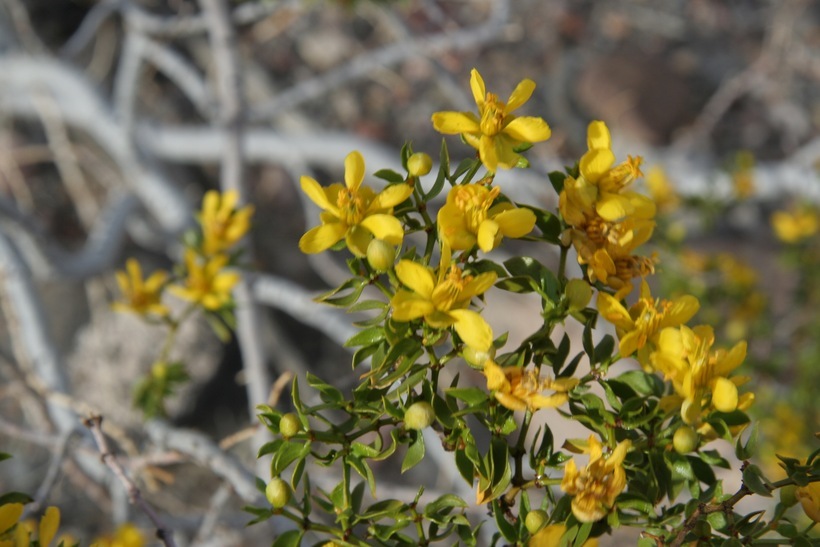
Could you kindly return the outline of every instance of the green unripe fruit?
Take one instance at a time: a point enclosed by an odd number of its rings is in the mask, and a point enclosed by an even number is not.
[[[525,526],[530,534],[534,534],[540,530],[546,523],[548,519],[548,514],[544,511],[539,509],[537,510],[533,510],[528,513],[525,519]]]
[[[471,366],[478,369],[483,369],[486,361],[494,359],[496,353],[496,348],[492,345],[488,351],[480,351],[469,346],[465,346],[462,352],[462,355],[466,362]]]
[[[430,156],[425,153],[414,153],[407,159],[407,166],[409,174],[414,177],[419,177],[428,174],[432,168],[432,160]]]
[[[298,417],[292,413],[287,413],[282,416],[280,420],[279,427],[280,432],[283,438],[288,439],[301,431],[302,425]]]
[[[780,488],[779,492],[780,500],[781,504],[786,507],[790,507],[798,503],[797,494],[796,496],[797,487],[794,485],[790,485]]]
[[[386,271],[394,265],[396,252],[394,247],[385,241],[378,239],[373,239],[369,244],[367,248],[366,255],[368,263],[375,271],[380,272]]]
[[[427,401],[420,401],[413,404],[405,410],[404,421],[406,429],[419,430],[424,429],[432,424],[435,418],[435,413],[433,407]]]
[[[699,443],[698,433],[691,426],[681,426],[676,431],[673,438],[673,445],[675,450],[680,454],[686,454],[696,449]]]
[[[273,478],[266,486],[265,494],[268,501],[274,509],[280,509],[286,506],[291,496],[291,490],[287,482],[280,478]]]

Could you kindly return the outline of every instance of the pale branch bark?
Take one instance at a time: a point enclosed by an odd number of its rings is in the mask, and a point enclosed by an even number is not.
[[[176,547],[172,530],[168,527],[150,504],[143,498],[140,490],[128,475],[123,467],[109,448],[106,437],[102,431],[102,416],[96,415],[84,420],[84,424],[91,432],[98,447],[102,461],[113,473],[125,489],[128,495],[129,501],[140,509],[149,518],[156,529],[156,537],[167,547]]]

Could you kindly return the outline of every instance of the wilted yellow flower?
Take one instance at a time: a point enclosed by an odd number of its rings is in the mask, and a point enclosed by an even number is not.
[[[535,370],[525,371],[523,367],[513,366],[501,367],[489,359],[484,366],[483,372],[487,378],[487,388],[502,405],[511,410],[517,411],[526,409],[533,411],[543,408],[554,408],[564,403],[568,400],[567,392],[578,384],[578,379],[573,378],[553,379],[539,377]],[[542,394],[547,390],[552,390],[556,392],[548,396]]]
[[[478,108],[478,116],[470,112],[438,112],[432,115],[432,122],[435,129],[444,134],[461,134],[466,142],[478,150],[480,159],[489,172],[495,173],[499,166],[506,169],[515,168],[521,157],[514,149],[524,143],[533,143],[547,140],[552,133],[548,125],[541,117],[516,116],[511,113],[529,100],[535,88],[533,80],[525,79],[518,84],[506,103],[500,101],[497,95],[486,91],[484,82],[477,69],[472,69],[471,74],[471,89]]]
[[[187,277],[182,285],[173,285],[168,288],[173,294],[187,301],[198,303],[209,310],[217,310],[230,303],[231,299],[231,290],[239,280],[239,273],[224,271],[229,258],[225,255],[220,255],[204,260],[200,259],[193,250],[187,249],[184,256],[187,272]]]
[[[681,415],[685,422],[691,424],[697,423],[704,409],[713,408],[721,412],[731,412],[739,408],[744,409],[750,405],[754,397],[750,392],[740,397],[737,387],[749,380],[745,377],[728,377],[744,361],[746,353],[746,341],[739,342],[728,351],[724,349],[712,350],[714,339],[713,329],[709,326],[703,325],[691,329],[682,325],[676,328],[669,327],[662,330],[658,338],[657,351],[651,354],[651,362],[655,369],[660,371],[671,381],[676,392],[682,398]]]
[[[805,486],[796,488],[796,497],[800,502],[807,516],[814,521],[820,523],[820,482],[813,482]]]
[[[393,320],[406,322],[423,317],[425,322],[433,328],[441,329],[453,326],[465,344],[479,351],[488,351],[491,346],[493,336],[491,328],[477,312],[467,309],[472,298],[483,293],[492,286],[498,276],[493,272],[487,272],[476,275],[466,275],[456,264],[450,265],[451,252],[446,243],[442,248],[442,255],[437,274],[430,268],[409,260],[401,260],[395,267],[397,278],[411,290],[399,289],[391,300]]]
[[[558,524],[552,524],[543,528],[534,534],[527,543],[527,547],[556,547],[560,544],[560,540],[566,532],[567,529],[565,524],[562,523]],[[585,541],[581,547],[598,547],[598,542],[597,538],[590,538]]]
[[[534,213],[528,209],[515,207],[512,203],[504,202],[492,205],[500,193],[500,187],[489,188],[481,184],[467,184],[453,187],[448,194],[446,203],[438,212],[438,224],[440,237],[454,250],[467,250],[478,244],[482,251],[489,252],[500,244],[502,237],[519,238],[531,232],[536,222]]]
[[[601,315],[614,325],[619,338],[619,350],[622,357],[630,356],[637,351],[637,360],[646,368],[651,368],[650,355],[656,344],[661,330],[667,327],[674,327],[685,323],[695,315],[699,308],[699,301],[691,295],[684,295],[673,300],[661,299],[653,299],[648,285],[644,279],[641,284],[640,297],[636,303],[627,310],[617,299],[606,293],[598,293],[598,309]]]
[[[310,199],[324,211],[320,215],[321,224],[305,233],[299,241],[299,249],[308,254],[318,253],[328,249],[344,238],[350,251],[357,257],[365,257],[368,245],[374,237],[396,246],[402,243],[404,231],[400,221],[392,215],[392,208],[407,199],[412,193],[412,188],[406,183],[390,185],[377,195],[370,187],[361,185],[366,171],[363,156],[357,151],[349,153],[345,160],[345,184],[335,183],[324,189],[314,178],[306,176],[301,177],[301,187]]]
[[[816,211],[808,207],[794,208],[789,211],[779,211],[774,213],[771,219],[771,223],[777,237],[786,244],[793,244],[815,235],[820,231],[820,220]]]
[[[118,527],[113,536],[108,536],[96,539],[91,545],[91,547],[143,547],[146,543],[145,537],[136,526],[131,523],[124,523]]]
[[[615,499],[626,487],[626,476],[622,464],[631,444],[628,440],[623,441],[604,458],[602,443],[592,434],[588,440],[588,445],[584,452],[590,454],[590,460],[586,467],[579,471],[574,459],[567,460],[560,488],[568,494],[574,496],[571,504],[572,512],[580,522],[593,522],[605,517],[615,503]]]
[[[126,271],[116,271],[116,279],[124,300],[113,303],[112,308],[118,311],[126,311],[143,315],[152,314],[162,317],[169,315],[169,309],[161,303],[161,294],[168,276],[167,272],[161,271],[154,272],[147,280],[143,280],[141,268],[136,259],[129,258],[126,263]]]
[[[214,190],[207,191],[203,199],[202,209],[198,216],[202,229],[203,237],[202,251],[205,255],[210,256],[222,253],[238,242],[247,232],[250,226],[250,219],[253,214],[254,208],[250,205],[237,209],[236,207],[239,196],[237,192],[232,190],[221,194]]]

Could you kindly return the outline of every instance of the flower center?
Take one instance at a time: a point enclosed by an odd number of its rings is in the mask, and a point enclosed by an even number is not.
[[[455,204],[463,214],[468,230],[473,233],[477,233],[480,226],[486,219],[488,211],[495,199],[500,194],[500,187],[495,187],[491,190],[479,185],[459,186],[455,196]]]
[[[463,271],[453,264],[449,271],[442,281],[435,287],[431,298],[436,308],[441,311],[448,311],[452,309],[461,298],[461,294],[465,287],[472,279],[471,275],[463,275]]]
[[[504,127],[506,106],[504,102],[500,101],[496,95],[488,92],[486,95],[485,102],[481,112],[480,130],[483,134],[491,137],[496,135],[501,132]]]
[[[633,157],[629,155],[627,160],[612,168],[604,174],[598,183],[600,189],[615,193],[618,192],[634,180],[642,176],[640,168],[643,158],[639,156]]]
[[[339,217],[342,223],[348,226],[353,226],[357,225],[363,220],[365,211],[367,206],[364,199],[355,190],[345,189],[339,192],[337,199],[337,207],[339,211]]]

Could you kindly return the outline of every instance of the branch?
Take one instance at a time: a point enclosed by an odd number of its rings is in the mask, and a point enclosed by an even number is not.
[[[99,449],[102,462],[106,464],[125,488],[131,503],[139,507],[149,518],[156,529],[156,536],[167,547],[175,547],[172,530],[166,526],[154,509],[143,498],[139,489],[128,476],[122,466],[110,450],[106,439],[101,428],[102,416],[96,415],[84,420],[84,424],[91,432]]]

